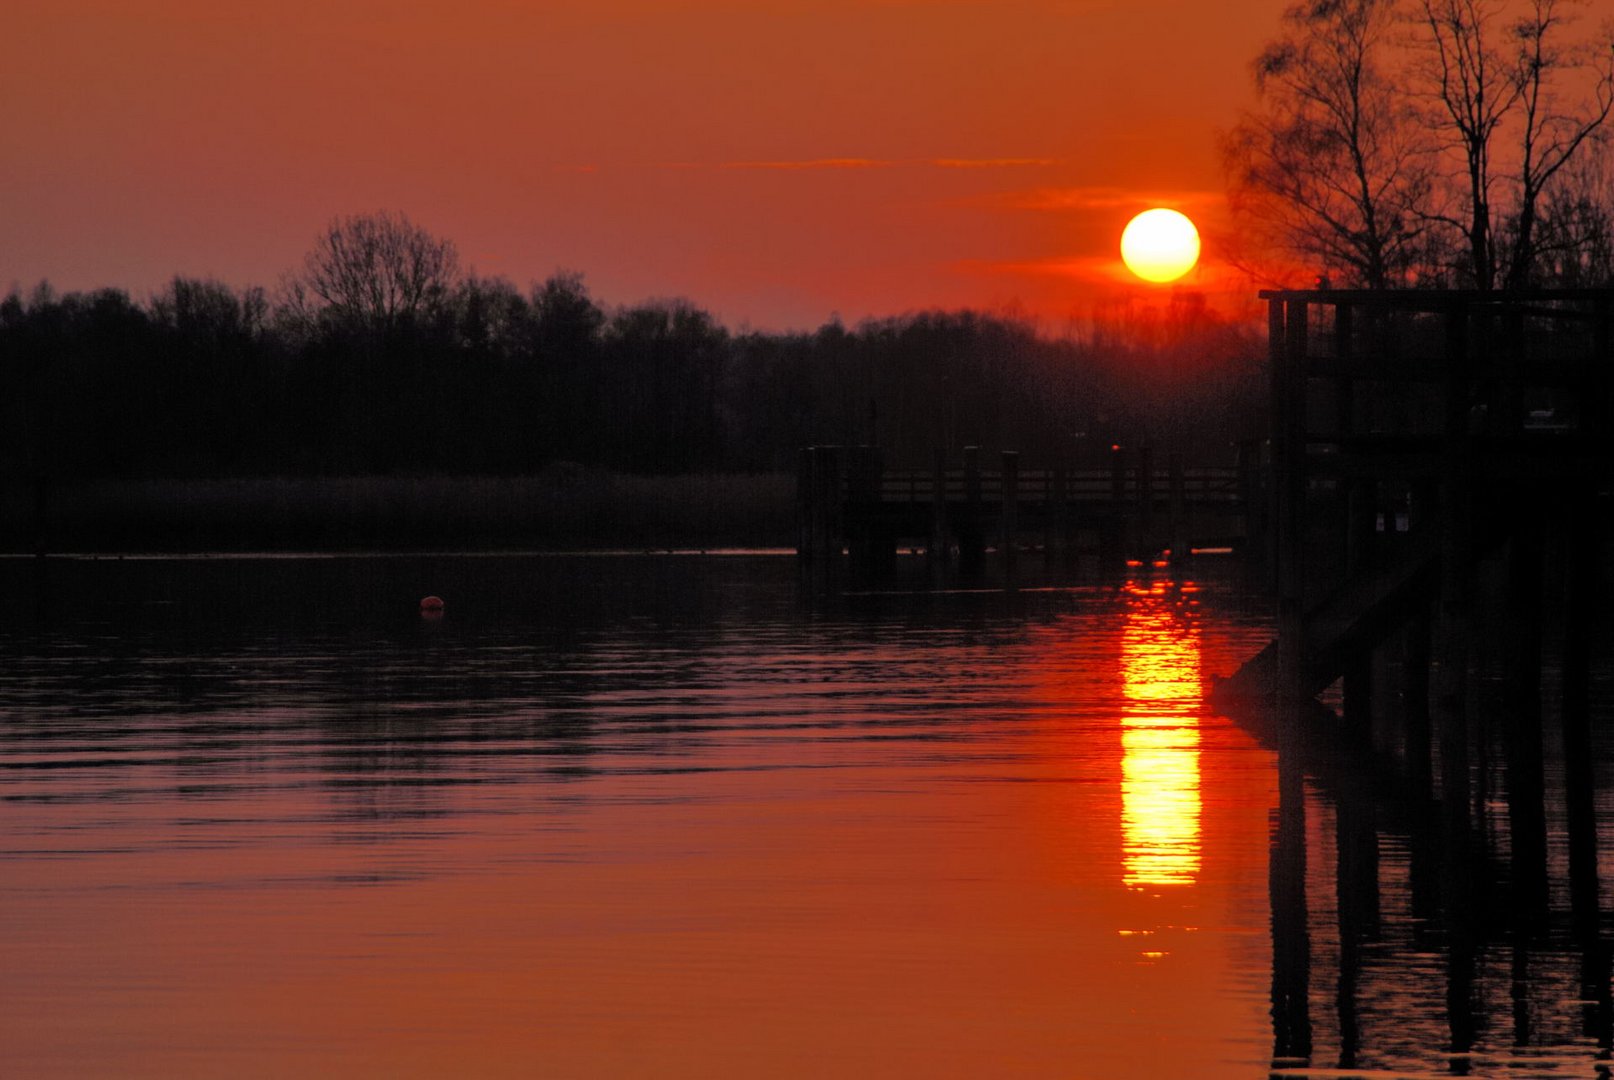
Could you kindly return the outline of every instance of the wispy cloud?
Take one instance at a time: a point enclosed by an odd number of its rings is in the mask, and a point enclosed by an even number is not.
[[[955,272],[973,276],[996,277],[1000,276],[1073,278],[1091,281],[1123,280],[1124,268],[1118,256],[1092,256],[1072,255],[1023,260],[993,260],[981,259],[956,261],[951,265]]]
[[[738,171],[747,170],[780,171],[836,170],[861,170],[891,168],[900,162],[880,159],[846,157],[796,160],[750,160],[711,162],[672,162],[662,164],[662,168],[681,170],[708,170]]]
[[[938,168],[955,169],[1021,168],[1051,167],[1059,163],[1056,159],[1040,158],[1018,158],[1006,157],[977,159],[963,158],[944,158],[931,160],[928,164]]]
[[[792,160],[745,160],[710,162],[670,162],[661,164],[660,168],[680,170],[754,170],[777,171],[840,170],[865,170],[903,168],[926,169],[1014,169],[1052,166],[1058,163],[1053,159],[1022,157],[978,158],[886,159],[856,157],[836,157]]]
[[[1130,209],[1144,203],[1182,208],[1196,208],[1219,204],[1223,198],[1222,192],[1145,190],[1108,186],[1083,186],[1063,188],[1046,187],[1023,191],[996,193],[970,201],[1002,208],[1036,211],[1100,211]]]

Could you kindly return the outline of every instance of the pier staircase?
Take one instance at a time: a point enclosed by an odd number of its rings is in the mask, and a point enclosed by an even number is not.
[[[1356,657],[1379,642],[1404,622],[1409,614],[1431,603],[1439,588],[1439,553],[1435,535],[1427,533],[1408,536],[1399,554],[1384,565],[1352,576],[1303,614],[1300,687],[1305,697],[1315,696],[1344,675]],[[1253,707],[1270,706],[1277,688],[1279,644],[1275,639],[1231,676],[1216,685],[1211,700],[1222,712],[1240,712]]]

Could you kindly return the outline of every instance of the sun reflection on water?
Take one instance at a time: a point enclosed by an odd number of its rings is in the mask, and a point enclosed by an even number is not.
[[[1167,593],[1168,583],[1131,581],[1127,587],[1129,604],[1120,644],[1123,685],[1122,740],[1122,816],[1124,884],[1134,888],[1194,884],[1201,866],[1201,800],[1199,711],[1202,702],[1199,643],[1196,630],[1176,612]]]

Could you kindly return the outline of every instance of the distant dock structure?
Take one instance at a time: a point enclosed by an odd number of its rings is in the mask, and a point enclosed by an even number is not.
[[[1235,461],[1221,466],[1187,465],[1177,456],[1155,454],[1151,447],[1112,447],[1103,467],[1024,467],[1017,451],[1002,451],[988,464],[978,447],[965,447],[956,461],[937,450],[930,469],[887,469],[879,446],[817,446],[801,450],[798,475],[798,552],[806,561],[823,564],[847,555],[855,566],[877,568],[890,562],[900,548],[923,549],[934,561],[978,564],[990,548],[1009,561],[1028,549],[1066,558],[1082,547],[1112,558],[1170,553],[1180,557],[1194,547],[1234,547],[1265,531],[1265,498],[1259,443],[1240,444]]]

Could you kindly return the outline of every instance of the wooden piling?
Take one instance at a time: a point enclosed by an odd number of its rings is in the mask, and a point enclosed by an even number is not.
[[[1274,594],[1281,594],[1281,571],[1279,566],[1282,549],[1280,541],[1285,437],[1288,427],[1287,355],[1290,347],[1285,316],[1288,303],[1275,298],[1268,301],[1269,433],[1269,457],[1267,475],[1266,502],[1262,514],[1265,524],[1264,537],[1268,586]]]
[[[1018,541],[1019,461],[1019,453],[1015,451],[1001,451],[1001,504],[1000,509],[999,548],[1006,566],[1012,569],[1017,559]]]
[[[1254,440],[1241,440],[1236,447],[1236,470],[1238,498],[1243,512],[1244,552],[1265,559],[1271,557],[1265,542],[1267,534],[1263,501],[1260,491],[1259,474],[1261,466],[1261,442]]]
[[[985,535],[982,526],[982,485],[980,469],[980,451],[978,446],[963,447],[965,500],[964,518],[955,531],[958,535],[961,567],[973,571],[980,567],[984,558]]]
[[[1426,609],[1412,615],[1404,628],[1402,638],[1402,663],[1403,765],[1406,781],[1413,792],[1422,797],[1433,798],[1433,763],[1431,737],[1430,680],[1432,652],[1432,621]]]
[[[1354,362],[1356,354],[1354,336],[1354,310],[1349,304],[1334,304],[1333,309],[1333,342],[1336,392],[1335,403],[1337,432],[1342,436],[1353,432],[1355,424],[1355,395]]]
[[[1172,453],[1168,457],[1169,501],[1170,557],[1173,563],[1181,563],[1188,558],[1186,491],[1183,464],[1180,454]]]
[[[1153,450],[1147,443],[1138,448],[1136,470],[1136,529],[1131,556],[1147,558],[1152,556],[1155,539],[1152,532],[1153,526],[1154,499]]]
[[[1590,644],[1596,575],[1596,542],[1592,501],[1583,496],[1565,498],[1563,537],[1565,542],[1561,678],[1561,723],[1565,765],[1566,805],[1571,903],[1575,928],[1582,937],[1596,933],[1599,883],[1589,704]]]
[[[1100,547],[1101,560],[1107,565],[1113,565],[1125,558],[1126,504],[1127,483],[1126,466],[1127,454],[1123,448],[1117,445],[1111,447],[1109,463],[1110,469],[1110,494],[1108,511],[1101,526]]]
[[[1468,336],[1468,311],[1456,305],[1445,313],[1444,422],[1441,445],[1440,532],[1441,585],[1436,638],[1437,660],[1433,709],[1441,762],[1441,799],[1449,849],[1455,859],[1467,860],[1471,827],[1467,678],[1470,650],[1469,559],[1472,549],[1469,471]]]
[[[1053,470],[1050,482],[1050,502],[1047,531],[1045,541],[1045,556],[1048,563],[1068,559],[1074,548],[1072,541],[1071,514],[1068,470],[1062,465]]]
[[[1541,693],[1541,600],[1543,584],[1541,541],[1532,503],[1527,500],[1508,546],[1506,600],[1508,663],[1504,687],[1504,735],[1507,761],[1509,832],[1516,907],[1536,913],[1545,909],[1547,898],[1547,838],[1543,760]]]
[[[1305,373],[1308,338],[1308,313],[1305,301],[1288,301],[1275,319],[1282,327],[1282,355],[1277,365],[1276,406],[1280,422],[1275,431],[1275,464],[1277,495],[1278,649],[1277,702],[1280,740],[1297,741],[1300,705],[1305,698],[1304,639],[1305,538],[1303,534]]]
[[[883,452],[880,447],[864,445],[847,450],[846,501],[856,510],[856,521],[843,523],[848,551],[854,565],[866,571],[888,568],[895,558],[895,540],[879,513],[882,496],[884,471]]]
[[[945,450],[938,448],[933,453],[933,475],[930,510],[930,533],[926,556],[931,562],[934,570],[945,566],[949,545],[947,531],[947,463]]]
[[[1279,808],[1272,833],[1269,866],[1269,899],[1271,912],[1273,972],[1271,997],[1274,1040],[1273,1067],[1309,1063],[1312,1049],[1312,1027],[1309,1010],[1310,988],[1310,946],[1306,891],[1306,833],[1303,772],[1297,752],[1279,750]]]
[[[1346,573],[1354,578],[1369,573],[1374,566],[1374,545],[1376,538],[1376,489],[1371,480],[1359,479],[1347,484]],[[1342,683],[1344,718],[1351,733],[1365,747],[1373,745],[1372,694],[1373,646],[1367,645],[1359,649],[1346,668]]]
[[[1380,931],[1380,894],[1378,837],[1369,793],[1343,789],[1336,800],[1336,905],[1340,947],[1336,999],[1340,1039],[1340,1067],[1354,1069],[1361,1036],[1357,991],[1363,964],[1363,943],[1378,938]]]
[[[1433,718],[1431,702],[1434,620],[1429,607],[1423,604],[1410,615],[1404,628],[1402,662],[1403,759],[1407,780],[1415,792],[1430,798],[1434,797],[1432,744]],[[1413,486],[1408,506],[1410,534],[1425,535],[1439,529],[1438,502],[1433,484],[1419,482]]]
[[[843,458],[840,446],[828,445],[814,448],[814,479],[816,515],[814,527],[815,557],[824,561],[840,556],[844,548],[843,513],[844,479],[842,470]]]
[[[796,501],[797,519],[797,555],[806,561],[815,558],[817,554],[814,541],[814,525],[817,518],[816,491],[814,483],[813,449],[804,447],[798,451]]]

